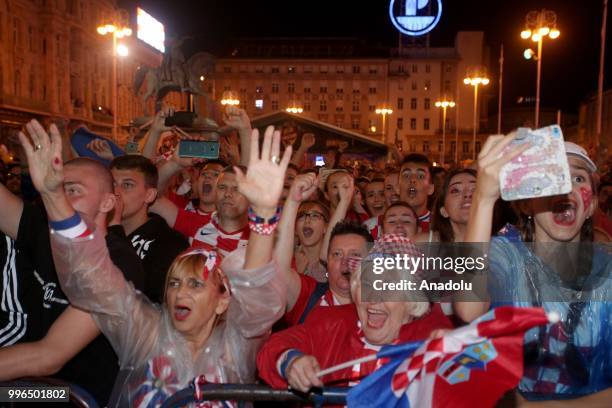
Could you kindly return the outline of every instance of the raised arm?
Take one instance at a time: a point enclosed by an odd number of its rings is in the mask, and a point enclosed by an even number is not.
[[[478,157],[478,170],[476,187],[472,200],[472,204],[465,237],[465,242],[480,243],[488,243],[491,239],[491,233],[494,204],[500,196],[499,179],[499,174],[502,167],[529,147],[526,144],[504,153],[504,150],[514,138],[514,133],[506,136],[498,135],[490,136],[485,143]],[[469,322],[486,312],[489,308],[489,302],[466,301],[455,301],[453,305],[456,313],[462,320]],[[473,283],[479,293],[486,293],[486,283],[478,281]]]
[[[338,187],[338,192],[340,196],[340,200],[335,210],[330,219],[324,239],[320,254],[320,259],[326,261],[332,231],[336,224],[344,220],[350,207],[353,203],[353,197],[355,192],[354,179],[348,173]]]
[[[294,154],[291,163],[295,165],[300,168],[304,165],[304,158],[309,149],[316,143],[316,139],[314,133],[304,133],[301,140],[300,145],[298,149]]]
[[[5,381],[28,376],[50,376],[56,373],[69,361],[100,334],[99,330],[90,314],[69,306],[52,325],[43,339],[33,342],[22,343],[8,347],[0,348],[0,380]]]
[[[66,198],[63,187],[63,167],[61,159],[61,138],[54,125],[51,125],[51,139],[38,122],[34,121],[27,128],[32,141],[24,134],[20,133],[19,137],[26,154],[32,180],[34,185],[40,193],[52,228],[51,241],[52,252],[58,277],[64,291],[73,305],[94,314],[100,328],[109,339],[120,356],[128,358],[140,357],[134,353],[148,351],[153,343],[159,324],[159,312],[125,280],[124,276],[112,262],[102,234],[89,232],[88,227]],[[137,342],[139,347],[135,348]]]
[[[300,279],[298,273],[291,268],[291,261],[293,256],[294,244],[295,224],[298,210],[301,202],[309,197],[317,189],[318,183],[318,177],[312,173],[298,175],[292,185],[288,196],[285,202],[282,215],[278,229],[278,234],[274,251],[274,255],[280,271],[285,277],[287,281],[287,310],[291,310],[299,297],[300,287]]]
[[[226,109],[226,117],[224,120],[225,124],[237,130],[240,138],[240,164],[244,166],[248,166],[251,155],[251,139],[252,129],[250,120],[245,110],[231,106]]]
[[[152,123],[149,133],[146,137],[146,141],[142,151],[143,156],[153,160],[156,154],[156,149],[162,134],[167,131],[171,130],[171,127],[165,126],[165,119],[174,114],[174,109],[171,107],[165,107],[158,111]]]

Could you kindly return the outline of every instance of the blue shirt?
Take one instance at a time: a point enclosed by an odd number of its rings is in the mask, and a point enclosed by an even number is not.
[[[518,388],[529,400],[574,398],[604,390],[612,386],[612,258],[605,248],[594,246],[591,271],[583,280],[581,290],[571,288],[563,284],[558,273],[552,270],[523,243],[519,241],[512,242],[505,237],[496,237],[492,240],[489,255],[489,275],[487,284],[493,307],[504,305],[526,306],[541,306],[548,312],[557,311],[561,317],[560,322],[529,330],[525,335],[525,350],[532,350],[531,355],[538,357],[526,363],[524,374]],[[583,309],[575,314],[579,320],[573,334],[568,334],[564,324],[570,312],[570,305],[578,300],[585,301]],[[586,374],[581,380],[577,374],[581,371]]]

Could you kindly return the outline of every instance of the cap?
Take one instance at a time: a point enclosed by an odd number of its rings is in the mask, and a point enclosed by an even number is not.
[[[564,142],[566,154],[571,155],[577,156],[585,161],[588,167],[591,172],[597,172],[597,167],[593,161],[592,161],[587,152],[584,148],[576,144],[571,142],[566,141]]]

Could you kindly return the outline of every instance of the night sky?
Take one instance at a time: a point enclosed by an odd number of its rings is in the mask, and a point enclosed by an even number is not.
[[[531,10],[546,8],[556,11],[561,36],[554,41],[546,41],[543,49],[542,94],[542,106],[576,113],[580,102],[597,89],[602,11],[603,0],[492,0],[443,0],[443,13],[440,23],[430,36],[431,46],[452,46],[458,30],[481,30],[485,32],[485,44],[490,48],[489,71],[493,77],[493,82],[497,82],[499,48],[503,41],[505,49],[504,86],[504,106],[513,106],[519,96],[535,96],[536,62],[523,60],[522,53],[530,42],[521,39],[519,34],[523,27],[526,13]],[[189,35],[194,37],[188,47],[222,55],[242,37],[354,37],[366,39],[374,44],[397,46],[398,35],[388,18],[388,0],[367,1],[323,0],[292,1],[268,0],[225,0],[197,1],[139,0],[138,4],[165,24],[167,35]],[[606,60],[607,74],[605,89],[610,88],[612,72],[611,67],[610,14],[609,10]],[[136,2],[129,0],[119,2],[123,7],[130,8]]]

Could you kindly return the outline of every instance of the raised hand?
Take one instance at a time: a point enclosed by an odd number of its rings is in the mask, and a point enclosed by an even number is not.
[[[304,133],[302,137],[301,142],[300,150],[305,149],[303,150],[307,150],[309,149],[313,146],[315,145],[316,141],[315,135],[312,133]]]
[[[251,130],[251,125],[250,120],[245,110],[234,106],[227,106],[224,121],[225,124],[239,131],[242,130]]]
[[[173,127],[166,126],[165,123],[166,118],[174,115],[174,108],[166,106],[159,110],[155,116],[151,125],[151,132],[155,132],[160,134],[166,131],[170,131]]]
[[[292,147],[287,147],[280,161],[280,132],[276,131],[271,125],[266,129],[260,153],[259,144],[259,133],[257,129],[252,130],[249,165],[246,175],[235,166],[239,190],[249,201],[252,206],[258,214],[260,209],[267,213],[271,210],[274,212],[282,192],[285,173],[291,157]]]
[[[477,164],[477,184],[476,188],[480,199],[491,200],[497,200],[500,195],[499,176],[501,168],[530,147],[529,143],[522,144],[507,150],[506,148],[516,136],[514,132],[505,136],[501,135],[492,135],[486,141],[478,157]]]
[[[114,156],[108,141],[103,139],[97,138],[88,143],[86,147],[90,150],[95,153],[101,158],[108,160],[113,160]]]
[[[350,203],[353,198],[355,192],[354,179],[350,175],[346,174],[341,181],[338,186],[338,193],[340,198],[340,202],[346,203]]]
[[[26,124],[26,128],[29,138],[23,132],[19,132],[18,137],[24,149],[27,159],[29,168],[30,176],[35,187],[41,194],[51,194],[63,191],[62,139],[56,125],[52,124],[49,130],[50,136],[37,120],[32,120]]]
[[[319,182],[318,178],[315,174],[311,173],[303,174],[297,176],[294,181],[290,189],[289,198],[293,201],[300,203],[308,198],[315,192],[318,187]]]

